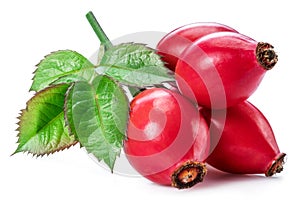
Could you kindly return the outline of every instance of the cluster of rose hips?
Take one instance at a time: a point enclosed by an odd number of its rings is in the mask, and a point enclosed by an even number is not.
[[[246,99],[256,90],[266,72],[274,67],[278,59],[272,45],[254,40],[225,25],[214,23],[194,23],[176,29],[165,36],[157,45],[157,50],[169,69],[175,72],[177,88],[152,88],[144,90],[133,99],[130,106],[130,115],[127,133],[128,138],[124,143],[124,150],[130,163],[141,175],[158,184],[169,185],[179,188],[188,188],[202,181],[207,172],[206,163],[222,171],[243,174],[263,174],[269,176],[282,171],[285,154],[280,152],[271,127],[268,121],[260,111]]]

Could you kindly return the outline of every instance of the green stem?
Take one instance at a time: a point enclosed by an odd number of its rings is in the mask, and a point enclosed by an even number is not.
[[[100,41],[105,47],[107,49],[113,46],[111,42],[107,36],[104,32],[94,15],[90,10],[86,15],[86,17],[90,24],[97,36]]]

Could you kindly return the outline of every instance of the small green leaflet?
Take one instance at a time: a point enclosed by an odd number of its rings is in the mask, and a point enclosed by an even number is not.
[[[105,74],[125,85],[140,87],[144,87],[162,84],[163,82],[167,82],[174,81],[174,76],[170,72],[164,65],[159,55],[154,52],[156,51],[142,44],[132,43],[125,43],[123,44],[117,45],[110,48],[105,52],[100,63],[100,65],[96,70],[100,71],[103,70]]]
[[[37,66],[33,80],[32,85],[30,89],[32,91],[39,91],[47,87],[52,84],[68,83],[80,80],[85,80],[89,81],[94,74],[94,65],[90,61],[80,54],[74,51],[68,50],[61,50],[59,51],[53,52],[45,57]]]
[[[93,154],[99,161],[103,160],[113,171],[114,164],[117,156],[119,156],[122,146],[122,142],[125,137],[128,115],[129,105],[128,100],[121,87],[109,77],[102,75],[100,75],[95,78],[91,84],[85,81],[79,81],[74,83],[72,87],[68,92],[66,99],[66,117],[72,133],[76,135],[81,145],[86,148],[87,152]]]
[[[21,112],[18,131],[19,131],[18,147],[14,153],[23,152],[28,152],[38,156],[53,153],[69,147],[77,143],[77,141],[72,135],[70,136],[64,122],[64,104],[65,94],[69,86],[68,84],[60,84],[45,89],[39,92],[31,99],[27,103],[27,107]]]

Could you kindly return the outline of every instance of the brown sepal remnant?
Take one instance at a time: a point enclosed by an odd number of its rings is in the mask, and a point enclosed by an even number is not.
[[[257,44],[256,51],[256,57],[261,66],[265,69],[268,70],[272,69],[274,67],[278,60],[278,56],[274,50],[274,48],[271,44],[262,42],[260,42]]]
[[[203,181],[203,179],[207,172],[206,165],[203,163],[195,161],[187,161],[174,171],[171,176],[172,184],[172,186],[177,188],[180,189],[190,188],[197,184],[198,183]]]
[[[283,166],[285,162],[286,153],[285,155],[285,153],[281,153],[278,157],[278,158],[273,161],[271,165],[265,173],[265,176],[268,177],[272,176],[277,173],[281,173],[279,172],[283,171]]]

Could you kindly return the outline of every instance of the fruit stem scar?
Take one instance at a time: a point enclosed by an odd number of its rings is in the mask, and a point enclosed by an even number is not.
[[[171,176],[172,182],[172,186],[177,188],[180,189],[189,188],[200,182],[202,182],[205,175],[206,175],[207,171],[205,164],[195,161],[187,161],[174,171],[172,175]]]
[[[285,155],[285,153],[281,153],[276,160],[274,160],[272,164],[266,172],[265,175],[267,177],[272,176],[277,173],[281,173],[279,172],[283,171],[283,166],[285,162],[286,153]]]
[[[269,70],[273,68],[277,62],[278,60],[278,56],[274,50],[274,48],[271,44],[262,42],[260,42],[257,44],[256,51],[256,55],[257,59],[260,64],[264,69]]]

